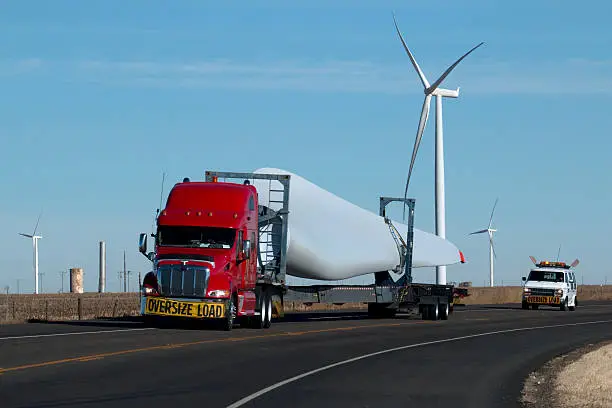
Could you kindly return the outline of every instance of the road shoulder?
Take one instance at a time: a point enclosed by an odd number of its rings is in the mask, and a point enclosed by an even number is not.
[[[601,383],[592,380],[594,376],[592,372],[593,368],[592,359],[597,358],[601,366],[596,369],[601,370],[605,366],[607,373],[600,372],[600,375],[612,376],[612,341],[608,340],[604,342],[586,345],[551,360],[540,368],[529,374],[524,383],[521,398],[522,407],[529,408],[548,406],[556,406],[564,408],[569,406],[576,407],[577,390],[586,395],[602,394]],[[605,406],[593,401],[582,400],[586,405],[581,406],[596,408]]]

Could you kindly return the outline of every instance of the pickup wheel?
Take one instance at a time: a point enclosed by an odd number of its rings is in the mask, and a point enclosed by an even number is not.
[[[526,301],[522,301],[522,309],[526,310],[529,309],[529,305]]]
[[[567,309],[567,305],[568,301],[567,296],[566,299],[565,297],[561,303],[560,308],[561,311],[566,311]]]

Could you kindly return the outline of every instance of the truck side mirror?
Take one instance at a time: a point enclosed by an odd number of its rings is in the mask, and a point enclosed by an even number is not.
[[[522,281],[526,281],[526,277],[524,275],[522,278]]]
[[[251,248],[251,244],[250,240],[245,240],[243,243],[243,255],[244,259],[250,259]]]
[[[139,253],[140,251],[143,255],[147,256],[147,252],[146,254],[147,248],[147,234],[145,233],[140,233],[139,238]]]

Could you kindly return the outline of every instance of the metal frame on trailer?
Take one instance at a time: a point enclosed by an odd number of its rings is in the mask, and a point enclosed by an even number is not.
[[[286,259],[288,228],[289,206],[290,180],[290,175],[273,174],[238,172],[206,171],[206,181],[211,182],[220,179],[228,180],[226,179],[256,180],[279,181],[284,190],[269,190],[269,194],[274,193],[282,193],[282,200],[273,200],[270,194],[267,201],[282,204],[282,208],[278,211],[259,205],[259,220],[258,229],[276,223],[281,225],[280,252],[273,255],[274,261],[263,264],[258,247],[258,284],[279,285],[284,286],[286,282]]]
[[[368,285],[322,285],[286,286],[286,258],[288,230],[290,175],[237,172],[206,171],[206,181],[211,182],[221,179],[260,180],[279,181],[284,190],[274,190],[270,189],[269,193],[283,193],[283,200],[273,200],[268,196],[269,201],[282,204],[281,210],[275,211],[260,204],[258,209],[259,215],[259,229],[271,224],[281,224],[280,249],[273,256],[274,261],[263,264],[258,247],[258,299],[263,291],[278,298],[277,313],[282,316],[284,301],[299,301],[305,304],[320,303],[367,303],[369,312],[374,316],[391,316],[398,312],[417,310],[427,319],[432,318],[433,310],[438,310],[438,305],[447,305],[452,303],[452,285],[423,284],[413,283],[412,268],[414,233],[414,217],[415,199],[380,196],[380,214],[388,225],[400,252],[400,263],[398,271],[404,270],[403,276],[395,283],[387,270],[375,272],[375,283]],[[407,230],[405,242],[386,215],[386,206],[393,202],[402,202],[409,208]]]

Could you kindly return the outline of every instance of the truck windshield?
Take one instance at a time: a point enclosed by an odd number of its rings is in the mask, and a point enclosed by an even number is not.
[[[236,233],[234,229],[227,228],[207,227],[177,226],[159,226],[157,234],[157,244],[161,246],[175,246],[190,247],[205,248],[228,249],[232,248],[235,238]]]
[[[564,282],[564,272],[539,271],[531,271],[527,280],[534,281],[560,282]]]

